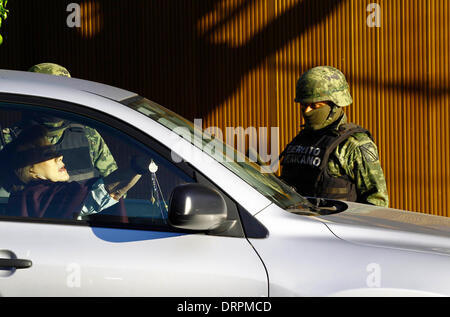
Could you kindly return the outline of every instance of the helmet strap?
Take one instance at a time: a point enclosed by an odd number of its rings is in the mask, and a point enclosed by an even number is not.
[[[341,113],[337,116],[336,115],[337,112],[341,112],[343,111],[340,111],[341,107],[337,106],[335,103],[331,102],[330,102],[328,103],[331,109],[327,118],[325,122],[326,123],[325,125],[327,126],[333,122],[342,115],[341,114]]]

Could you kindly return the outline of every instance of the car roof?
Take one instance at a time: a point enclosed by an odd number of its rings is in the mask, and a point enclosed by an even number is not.
[[[18,85],[32,85],[47,86],[51,89],[57,87],[79,91],[87,92],[120,102],[120,101],[137,96],[137,94],[126,90],[100,83],[81,79],[37,73],[22,71],[6,70],[0,69],[0,81],[3,80],[17,82]]]

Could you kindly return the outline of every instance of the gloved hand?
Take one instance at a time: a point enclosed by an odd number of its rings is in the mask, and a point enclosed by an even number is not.
[[[153,161],[150,157],[142,156],[134,156],[131,161],[131,168],[138,174],[143,175],[149,173],[155,173],[158,169],[158,167]]]

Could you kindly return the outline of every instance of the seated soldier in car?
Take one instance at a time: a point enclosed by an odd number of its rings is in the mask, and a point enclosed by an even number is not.
[[[65,119],[56,117],[50,114],[45,114],[33,112],[24,112],[21,121],[7,128],[0,130],[0,138],[4,141],[1,143],[8,143],[15,139],[23,130],[33,125],[41,125],[48,129],[49,132],[47,136],[50,142],[58,147],[59,150],[63,152],[66,157],[66,166],[70,174],[70,180],[78,181],[82,181],[99,176],[105,177],[117,169],[117,164],[107,144],[98,131],[90,127]],[[30,67],[29,72],[66,77],[72,77],[67,69],[60,65],[52,63],[41,63]]]
[[[137,183],[142,174],[147,173],[150,159],[139,157],[133,158],[130,169],[119,169],[104,178],[95,178],[82,182],[69,181],[69,176],[63,161],[63,157],[49,141],[46,136],[47,130],[41,126],[34,126],[21,133],[17,139],[7,145],[4,150],[0,152],[2,165],[2,180],[6,180],[3,185],[12,192],[8,201],[7,214],[12,216],[81,219],[85,216],[99,212],[113,205],[132,187]]]

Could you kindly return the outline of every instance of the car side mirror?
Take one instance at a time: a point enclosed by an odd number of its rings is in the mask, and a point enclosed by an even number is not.
[[[169,205],[168,218],[169,224],[175,228],[199,231],[211,231],[217,229],[226,222],[227,214],[227,207],[224,199],[219,192],[202,184],[194,183],[178,185],[172,192]]]

